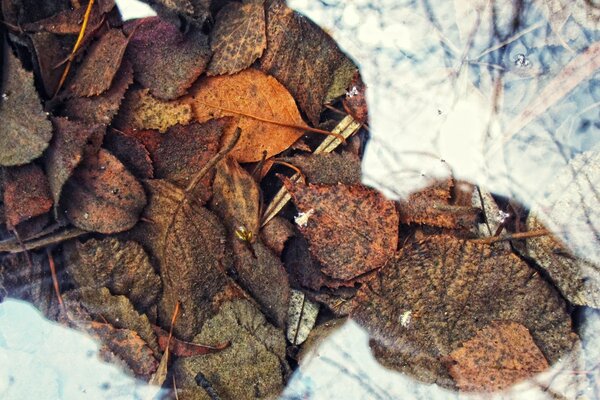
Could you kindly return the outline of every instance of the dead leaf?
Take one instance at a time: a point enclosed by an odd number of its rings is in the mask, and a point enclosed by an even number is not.
[[[124,29],[131,31],[130,43],[127,48],[126,57],[133,64],[136,80],[151,91],[153,96],[165,100],[172,100],[184,95],[193,82],[203,73],[210,57],[208,38],[199,28],[191,26],[186,34],[182,34],[176,26],[157,17],[153,17],[134,22]]]
[[[226,4],[217,14],[215,24],[210,37],[210,44],[213,55],[207,70],[208,75],[234,74],[250,66],[255,60],[261,56],[266,46],[265,13],[263,1],[255,2],[239,3],[231,2]]]
[[[353,118],[361,123],[367,122],[368,118],[368,112],[366,98],[366,86],[362,80],[360,73],[356,71],[343,100],[344,108]]]
[[[336,279],[350,280],[369,271],[382,267],[396,252],[398,241],[398,215],[393,202],[387,200],[377,192],[360,185],[312,185],[295,184],[285,177],[283,181],[301,215],[296,219],[299,229],[309,241],[311,254],[322,264],[324,274]],[[304,216],[305,220],[298,219]]]
[[[222,350],[228,347],[230,345],[227,341],[216,346],[209,346],[180,340],[173,336],[169,337],[169,333],[158,326],[153,326],[154,331],[158,339],[158,343],[162,351],[166,351],[167,345],[169,346],[169,352],[179,357],[187,357],[211,354]]]
[[[195,379],[199,372],[208,380],[209,384],[221,398],[241,399],[274,398],[280,394],[284,387],[282,372],[288,369],[285,359],[285,339],[282,332],[267,323],[263,315],[248,301],[239,300],[223,304],[217,315],[205,323],[200,334],[194,338],[194,342],[217,345],[226,341],[230,342],[231,346],[224,350],[214,354],[178,359],[174,364],[172,370],[180,391],[179,396],[186,398],[205,398],[206,394],[203,388],[198,386]]]
[[[336,69],[343,63],[346,57],[339,49],[331,37],[310,20],[287,7],[283,1],[272,1],[267,11],[267,47],[262,57],[259,61],[261,70],[268,74],[273,76],[288,89],[310,121],[314,125],[318,124],[322,107],[328,92],[329,87],[333,83]]]
[[[407,245],[386,267],[378,271],[369,282],[361,287],[355,300],[358,304],[351,316],[370,332],[371,347],[376,357],[383,365],[411,375],[422,381],[452,388],[453,384],[441,360],[491,322],[499,319],[519,323],[528,328],[536,343],[551,364],[571,350],[575,337],[571,330],[571,321],[563,301],[553,288],[514,254],[486,245],[480,245],[446,236],[440,236]]]
[[[261,229],[260,234],[263,243],[273,251],[277,256],[281,256],[283,252],[286,243],[290,238],[294,236],[294,230],[292,224],[284,218],[280,217],[275,217],[270,221]]]
[[[140,179],[150,179],[154,177],[154,169],[150,155],[144,144],[134,137],[120,132],[113,129],[106,134],[103,146],[121,161],[125,165],[127,169]]]
[[[66,269],[73,280],[80,287],[100,288],[107,287],[114,295],[126,295],[139,312],[145,313],[156,302],[161,291],[161,282],[159,277],[155,272],[144,249],[138,243],[131,241],[122,242],[114,238],[106,238],[102,239],[91,239],[83,243],[76,241],[67,243],[64,250],[66,265]]]
[[[273,78],[253,69],[248,69],[234,75],[202,78],[193,88],[187,101],[192,105],[195,118],[200,122],[223,116],[231,116],[239,118],[237,125],[242,129],[242,135],[238,143],[230,155],[240,162],[253,162],[262,160],[263,151],[267,151],[268,158],[286,149],[305,133],[300,129],[277,125],[259,120],[248,116],[274,121],[284,124],[299,125],[305,125],[296,107],[294,100],[284,87]],[[225,144],[230,140],[229,136],[222,139]]]
[[[287,324],[287,336],[288,340],[292,345],[297,346],[303,343],[307,338],[314,326],[319,312],[319,304],[314,302],[307,298],[303,292],[292,289],[290,299]]]
[[[80,97],[87,97],[99,95],[109,89],[119,68],[128,43],[128,40],[120,29],[112,29],[107,32],[96,42],[92,45],[82,63],[77,69],[76,73],[69,87],[71,92]]]
[[[0,97],[0,150],[0,166],[11,166],[25,164],[40,156],[47,147],[52,136],[52,126],[42,108],[39,97],[35,89],[32,73],[24,70],[20,62],[9,50],[4,65],[6,70],[2,84],[2,93]]]
[[[127,230],[135,225],[146,203],[146,195],[141,185],[116,157],[102,148],[97,154],[84,159],[67,183],[68,196],[65,196],[64,204],[66,216],[73,225],[81,229],[103,233],[114,233]]]
[[[291,157],[285,157],[282,160],[290,163],[300,169],[309,183],[317,184],[334,185],[339,183],[351,185],[352,184],[359,184],[361,181],[361,170],[360,159],[352,153],[346,152],[340,153],[326,153],[306,155],[298,155]]]
[[[119,70],[114,77],[111,87],[99,96],[70,98],[65,103],[65,115],[75,119],[79,119],[89,123],[101,123],[106,125],[110,124],[113,118],[117,113],[128,88],[133,82],[133,68],[129,62],[123,62]]]
[[[182,190],[163,180],[150,180],[145,183],[151,198],[143,216],[149,221],[142,225],[140,235],[145,241],[146,247],[159,262],[161,278],[163,283],[163,293],[159,308],[160,323],[164,326],[170,323],[172,311],[177,301],[181,300],[181,314],[174,328],[174,333],[184,340],[191,340],[198,332],[203,323],[213,315],[212,298],[226,287],[228,279],[225,273],[225,229],[215,215],[194,200],[184,201],[184,194]]]
[[[54,127],[54,137],[45,156],[45,166],[53,199],[56,207],[58,206],[63,188],[68,179],[71,177],[75,169],[86,155],[93,155],[98,152],[106,129],[100,124],[87,125],[80,122],[72,121],[65,118],[53,118],[52,123]]]
[[[48,181],[41,168],[35,164],[28,164],[23,166],[17,167],[6,168],[4,176],[3,196],[6,222],[10,230],[15,227],[20,223],[47,212],[51,209],[53,202],[50,193]]]
[[[501,391],[546,370],[549,366],[541,351],[536,345],[527,328],[519,323],[500,321],[494,321],[477,332],[475,336],[464,343],[449,355],[449,360],[452,364],[448,366],[449,373],[457,383],[459,390],[464,391],[490,392]]]
[[[155,98],[149,93],[148,89],[130,89],[125,95],[120,107],[119,112],[114,123],[116,127],[123,131],[132,130],[139,130],[156,129],[164,133],[168,128],[177,124],[186,124],[190,122],[192,117],[192,109],[190,105],[179,100],[171,101],[162,101]]]
[[[86,7],[80,7],[65,10],[43,19],[23,25],[24,31],[40,32],[40,31],[63,35],[75,35],[79,33],[81,29],[81,22],[86,11]],[[95,31],[103,23],[104,15],[110,11],[114,6],[114,1],[99,1],[94,4],[89,18],[88,27],[88,31]]]
[[[32,46],[32,51],[35,55],[34,60],[34,70],[39,78],[42,82],[44,89],[44,94],[48,97],[52,97],[62,76],[62,68],[56,68],[56,66],[67,58],[74,43],[72,37],[60,37],[51,33],[41,32],[30,35]]]

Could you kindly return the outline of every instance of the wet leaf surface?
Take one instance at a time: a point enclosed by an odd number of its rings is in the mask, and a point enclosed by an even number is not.
[[[39,97],[35,90],[32,73],[25,71],[20,61],[9,51],[6,58],[6,67],[5,77],[2,83],[2,93],[0,97],[0,148],[0,165],[7,166],[21,165],[39,157],[47,147],[52,136],[52,126],[42,108]]]
[[[127,59],[133,64],[136,80],[150,90],[151,95],[164,100],[171,100],[182,96],[192,84],[204,71],[210,57],[208,37],[197,28],[191,27],[186,34],[182,34],[175,25],[157,18],[148,18],[142,21],[134,22],[130,27],[131,35],[126,54]]]
[[[230,155],[240,162],[260,161],[265,150],[268,158],[286,149],[296,141],[304,132],[300,129],[287,127],[258,120],[247,116],[256,117],[285,124],[305,125],[296,107],[294,100],[285,88],[273,78],[257,70],[248,69],[234,75],[202,78],[192,90],[188,101],[192,105],[194,112],[194,117],[201,122],[220,116],[231,116],[239,118],[237,125],[242,129],[242,136]],[[225,137],[224,144],[231,138]]]
[[[495,319],[523,324],[529,330],[537,345],[550,363],[555,362],[572,348],[575,339],[571,331],[571,323],[563,300],[535,271],[513,254],[487,246],[473,244],[446,236],[441,236],[408,245],[384,268],[377,273],[370,282],[362,287],[357,295],[358,305],[351,315],[371,333],[371,347],[377,359],[384,365],[409,374],[422,381],[433,382],[449,387],[454,386],[441,360]]]
[[[135,225],[146,203],[146,196],[141,185],[130,172],[126,170],[122,163],[108,151],[101,149],[97,155],[87,157],[78,167],[67,184],[68,197],[64,204],[66,215],[70,222],[77,227],[85,230],[103,233],[116,233],[130,229]]]
[[[103,144],[103,146],[122,162],[129,171],[139,179],[150,179],[154,177],[154,169],[150,155],[144,144],[134,137],[127,135],[116,130],[110,130],[106,135]]]
[[[7,168],[4,173],[4,208],[6,223],[9,228],[13,228],[22,222],[43,214],[49,211],[53,205],[53,201],[50,192],[48,181],[42,169],[33,163],[19,167],[15,167]]]
[[[255,60],[261,56],[266,46],[265,17],[264,5],[260,2],[235,3],[227,3],[219,12],[216,17],[215,26],[211,32],[210,45],[213,55],[207,70],[208,75],[234,74],[250,66]]]
[[[398,242],[398,216],[393,202],[387,200],[380,194],[361,185],[312,185],[294,184],[286,178],[284,184],[290,193],[297,208],[308,217],[306,224],[301,223],[299,229],[309,241],[311,254],[322,264],[324,274],[336,279],[350,280],[369,271],[382,267],[395,253]]]
[[[461,391],[491,392],[504,390],[517,383],[544,371],[548,368],[548,364],[541,351],[536,345],[527,328],[521,324],[510,322],[495,321],[478,332],[475,336],[464,343],[450,354],[450,362],[449,371]]]

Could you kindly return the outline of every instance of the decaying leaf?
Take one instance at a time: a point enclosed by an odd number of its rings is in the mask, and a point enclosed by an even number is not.
[[[109,89],[114,78],[119,68],[128,43],[127,39],[120,29],[111,29],[92,45],[82,63],[78,68],[72,82],[69,87],[70,91],[78,96],[83,97],[97,96]]]
[[[213,55],[207,70],[208,75],[234,74],[250,66],[255,60],[261,56],[266,46],[265,13],[262,1],[254,1],[243,3],[229,2],[219,12],[216,17],[216,21],[210,37],[210,44]]]
[[[187,357],[196,356],[214,353],[222,350],[226,348],[231,344],[225,342],[215,346],[209,346],[180,340],[173,336],[169,337],[169,333],[157,326],[153,326],[154,331],[158,339],[158,343],[162,351],[166,351],[167,346],[169,346],[169,352],[178,357]]]
[[[187,90],[192,84],[204,71],[210,57],[208,38],[200,29],[191,26],[186,34],[182,34],[176,26],[168,22],[155,17],[135,22],[130,25],[131,37],[126,53],[127,59],[133,64],[136,80],[151,91],[153,96],[165,100],[172,100],[185,94]]]
[[[300,169],[309,183],[317,184],[334,185],[339,183],[351,185],[352,184],[357,184],[361,182],[361,172],[360,159],[352,153],[346,152],[340,153],[326,153],[306,155],[299,155],[283,158],[283,160],[292,164]]]
[[[232,127],[232,119],[228,118],[212,119],[202,124],[195,122],[185,125],[176,125],[170,128],[162,138],[156,149],[152,154],[155,165],[157,178],[166,179],[184,188],[188,186],[192,179],[219,150],[221,137]],[[211,182],[214,174],[211,170],[202,180],[199,188],[201,193],[197,190],[195,195],[200,195],[203,203],[211,197]]]
[[[23,30],[36,32],[40,31],[53,33],[63,35],[74,35],[79,33],[81,29],[81,23],[84,17],[86,11],[86,7],[79,7],[65,10],[46,18],[30,23],[24,25]],[[110,11],[114,6],[114,1],[104,1],[100,0],[94,4],[90,14],[88,25],[89,31],[95,31],[103,21],[103,15]]]
[[[285,88],[273,78],[255,69],[248,69],[234,75],[202,78],[193,88],[187,101],[192,105],[195,117],[198,121],[203,122],[215,117],[228,116],[239,117],[237,125],[242,129],[242,136],[230,155],[240,162],[252,162],[261,160],[265,150],[268,158],[286,149],[296,141],[303,133],[302,129],[288,127],[261,121],[256,118],[287,124],[301,126],[305,125],[299,113],[294,100]],[[230,136],[223,139],[224,144],[230,140]]]
[[[327,95],[328,90],[334,79],[336,69],[343,63],[346,57],[339,49],[331,37],[320,28],[305,17],[288,8],[283,1],[272,1],[267,12],[267,47],[262,57],[259,61],[261,70],[273,76],[287,88],[314,126],[318,124],[322,107]]]
[[[115,121],[115,126],[124,131],[131,129],[156,129],[164,133],[168,128],[177,124],[186,124],[190,122],[192,117],[192,111],[191,106],[178,100],[174,101],[162,101],[152,96],[147,89],[132,89],[126,93]]]
[[[119,70],[114,77],[111,87],[99,96],[70,98],[65,103],[65,115],[75,119],[79,119],[89,123],[102,123],[108,125],[119,110],[122,101],[128,88],[133,82],[133,68],[129,62],[123,62]]]
[[[42,108],[39,97],[35,89],[32,73],[24,70],[19,60],[9,51],[5,60],[5,78],[1,85],[2,91],[0,98],[0,144],[0,166],[11,166],[25,164],[40,156],[47,147],[52,136],[52,126]]]
[[[3,195],[4,205],[4,210],[7,226],[12,229],[22,222],[43,214],[47,212],[51,209],[53,203],[47,179],[42,169],[35,164],[29,164],[24,166],[7,168],[4,175],[4,191]]]
[[[549,366],[541,351],[536,345],[527,328],[519,323],[500,321],[494,321],[477,332],[475,336],[464,343],[449,355],[449,371],[461,391],[491,392],[504,390],[518,382],[529,378],[546,370]]]
[[[220,398],[242,399],[273,398],[277,397],[283,389],[283,379],[282,372],[288,369],[285,359],[285,339],[281,331],[267,323],[263,315],[248,301],[238,300],[237,301],[225,303],[216,316],[205,323],[200,334],[194,338],[194,342],[216,345],[228,340],[232,345],[219,353],[179,359],[175,362],[172,369],[178,386],[181,390],[179,394],[180,398],[206,398],[206,391],[196,384],[196,377],[200,372]]]
[[[173,310],[177,301],[181,301],[181,314],[174,327],[174,333],[183,340],[189,341],[196,335],[204,322],[213,315],[212,300],[214,296],[224,290],[228,281],[225,271],[225,229],[216,216],[193,199],[185,202],[183,191],[164,180],[150,180],[145,183],[151,198],[143,216],[149,221],[142,225],[141,236],[150,251],[160,264],[160,272],[163,285],[163,293],[159,306],[159,316],[160,324],[166,327],[170,323]]]
[[[368,117],[368,113],[366,99],[366,86],[357,70],[347,90],[343,103],[345,110],[356,120],[362,123],[367,122]]]
[[[65,304],[70,308],[74,303],[83,308],[90,317],[95,320],[101,320],[111,324],[114,328],[121,329],[128,329],[135,332],[152,350],[155,354],[159,354],[159,349],[157,339],[146,315],[137,313],[132,304],[126,296],[118,295],[112,295],[108,289],[104,287],[99,288],[85,287],[80,288],[64,293]]]
[[[161,282],[159,277],[155,272],[144,249],[138,243],[131,241],[123,242],[113,238],[91,239],[83,243],[77,241],[69,243],[65,249],[66,269],[73,280],[79,287],[101,288],[106,286],[114,295],[126,295],[139,312],[145,312],[156,302],[161,290]]]
[[[45,95],[49,97],[53,96],[62,75],[62,68],[56,68],[56,66],[64,61],[68,56],[73,45],[74,38],[70,37],[60,37],[51,33],[42,32],[29,35],[35,55],[34,62],[34,68],[43,85]]]
[[[141,185],[130,172],[126,170],[122,163],[108,151],[101,149],[98,154],[84,159],[67,183],[68,196],[65,196],[64,204],[66,216],[73,225],[81,229],[103,233],[115,233],[129,229],[135,225],[146,203],[146,196]]]
[[[294,345],[301,345],[307,338],[312,329],[315,325],[319,310],[319,304],[312,301],[305,296],[305,294],[300,291],[292,289],[291,292],[288,314],[287,329],[287,335],[288,341]]]
[[[292,224],[282,217],[275,217],[262,228],[260,232],[260,236],[264,244],[272,250],[277,256],[281,256],[283,252],[285,244],[294,234],[294,230]]]
[[[371,347],[377,359],[386,366],[408,373],[425,382],[434,382],[452,388],[453,384],[441,360],[494,320],[504,320],[522,324],[527,328],[549,363],[555,362],[572,348],[575,336],[571,331],[571,322],[563,301],[551,286],[514,254],[485,245],[480,245],[446,236],[439,236],[405,246],[393,261],[376,273],[369,283],[362,286],[356,297],[358,304],[351,316],[371,333]]]
[[[382,267],[396,252],[398,241],[398,215],[393,202],[387,200],[378,192],[360,185],[312,185],[295,184],[286,177],[283,181],[285,186],[290,193],[297,208],[305,216],[305,220],[296,220],[300,230],[309,240],[311,253],[322,265],[324,274],[336,279],[350,280],[369,271]]]
[[[154,177],[154,169],[150,155],[144,144],[134,137],[120,132],[113,129],[106,134],[103,144],[104,147],[120,160],[132,174],[141,179],[150,179]]]
[[[102,142],[105,131],[105,127],[99,124],[87,125],[80,122],[69,120],[65,118],[53,118],[52,123],[54,127],[54,137],[45,156],[45,166],[52,195],[56,206],[59,203],[63,187],[83,158],[87,155],[93,155],[97,153]]]

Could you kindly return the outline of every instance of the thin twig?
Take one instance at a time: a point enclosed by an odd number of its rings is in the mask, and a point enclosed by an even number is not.
[[[550,235],[552,233],[546,229],[538,229],[540,230],[535,230],[524,232],[515,233],[489,237],[480,239],[471,239],[469,242],[479,244],[490,244],[502,241],[523,239],[539,237]]]
[[[22,243],[22,246],[11,241],[0,242],[0,252],[17,253],[25,251],[38,249],[53,244],[60,243],[67,240],[78,237],[89,232],[76,228],[70,228],[59,232],[54,235]]]
[[[47,255],[53,283],[53,285],[59,305],[64,311],[64,305],[63,300],[61,295],[58,281],[56,271],[54,259],[52,255],[50,248],[46,248],[46,251]]]

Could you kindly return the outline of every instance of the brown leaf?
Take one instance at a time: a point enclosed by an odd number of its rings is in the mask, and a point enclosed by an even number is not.
[[[26,31],[40,32],[40,31],[53,33],[63,35],[78,35],[81,29],[81,24],[87,7],[82,7],[64,10],[47,18],[23,25],[23,29]],[[110,11],[114,6],[114,1],[100,1],[95,3],[91,11],[88,23],[87,31],[95,31],[103,22],[104,14]]]
[[[371,347],[378,360],[386,366],[410,374],[423,381],[450,387],[454,386],[441,360],[492,321],[500,319],[519,323],[528,328],[535,341],[549,362],[555,362],[570,350],[575,336],[571,331],[571,320],[566,311],[564,302],[552,287],[515,255],[498,248],[462,241],[449,236],[439,236],[405,246],[387,266],[376,273],[368,284],[362,286],[354,300],[359,304],[351,315],[371,334]]]
[[[260,236],[264,244],[272,250],[277,256],[281,256],[283,252],[285,244],[295,233],[292,224],[284,218],[280,217],[275,217],[270,221],[261,229]]]
[[[103,146],[121,161],[125,165],[127,169],[140,179],[150,179],[154,177],[154,169],[150,155],[144,144],[134,137],[120,132],[113,129],[106,134]]]
[[[72,37],[60,37],[55,34],[44,32],[31,34],[30,37],[35,55],[34,60],[34,64],[36,75],[40,78],[43,85],[45,95],[49,97],[53,96],[63,73],[63,69],[55,67],[66,59],[69,55],[74,43]]]
[[[186,34],[182,34],[176,26],[153,16],[130,24],[132,32],[126,54],[127,59],[133,64],[136,80],[149,89],[153,96],[165,100],[172,100],[185,94],[187,90],[192,84],[204,71],[210,57],[210,53],[207,36],[198,29],[192,26]]]
[[[477,332],[475,336],[464,343],[449,355],[449,360],[454,363],[448,366],[449,373],[457,383],[458,388],[462,391],[492,392],[506,389],[520,381],[527,379],[538,373],[545,371],[549,366],[541,351],[536,345],[527,328],[519,323],[500,321],[494,321],[484,328]]]
[[[187,357],[196,356],[215,353],[224,349],[231,345],[227,342],[225,342],[215,346],[209,346],[180,340],[173,336],[169,337],[169,333],[158,326],[153,326],[154,331],[158,339],[158,343],[162,351],[166,351],[167,343],[169,346],[169,351],[173,354],[179,357]]]
[[[257,70],[248,69],[231,76],[220,76],[201,79],[191,92],[191,96],[188,100],[192,105],[196,119],[201,122],[220,116],[232,116],[240,118],[237,124],[241,129],[242,135],[237,145],[230,154],[240,162],[252,162],[261,160],[265,150],[268,158],[286,149],[296,141],[304,132],[300,129],[282,126],[258,120],[241,114],[252,116],[285,124],[304,125],[293,99],[286,89],[273,78],[268,76]],[[227,143],[229,138],[224,138],[222,142]]]
[[[105,238],[100,240],[91,239],[83,243],[76,241],[67,243],[64,250],[66,265],[66,269],[74,283],[81,287],[99,288],[106,287],[115,295],[126,295],[139,312],[146,312],[157,300],[161,290],[161,282],[159,277],[155,272],[144,249],[138,243],[131,241],[122,242],[113,238]]]
[[[4,202],[6,223],[9,228],[13,228],[22,222],[43,214],[47,212],[51,209],[53,202],[51,196],[47,178],[41,168],[34,164],[30,164],[18,167],[6,168],[4,176]]]
[[[205,321],[213,315],[212,298],[226,287],[228,279],[225,273],[225,231],[217,217],[194,200],[184,201],[184,192],[164,180],[148,180],[145,185],[150,195],[150,200],[143,217],[152,222],[147,222],[142,225],[140,235],[146,241],[147,247],[160,264],[160,272],[163,283],[163,293],[159,308],[159,317],[163,328],[170,324],[172,312],[177,301],[181,301],[181,314],[174,328],[175,334],[184,340],[191,340]]]
[[[368,112],[366,100],[366,86],[362,80],[359,72],[357,71],[354,76],[343,100],[344,109],[356,120],[362,123],[367,122],[368,116]]]
[[[204,398],[206,391],[196,383],[196,377],[199,373],[208,380],[213,389],[221,398],[237,399],[276,398],[284,388],[282,372],[288,368],[285,359],[285,339],[282,332],[266,322],[264,316],[248,301],[239,300],[223,304],[218,314],[203,325],[202,332],[192,340],[197,343],[218,345],[227,341],[231,343],[230,347],[214,354],[177,359],[172,368],[178,387],[183,390],[178,394],[182,398]]]
[[[268,74],[273,76],[288,89],[310,121],[314,125],[318,124],[323,103],[334,78],[337,67],[343,63],[346,57],[339,49],[331,37],[310,20],[288,8],[283,1],[273,1],[267,11],[267,47],[262,57],[259,61],[261,70]]]
[[[67,183],[68,194],[65,198],[64,204],[67,217],[74,226],[85,230],[103,233],[115,233],[130,229],[135,225],[146,203],[146,196],[141,185],[116,157],[102,148],[97,155],[86,157]]]
[[[52,135],[52,126],[42,108],[39,97],[34,86],[33,74],[24,70],[19,60],[9,51],[5,60],[5,77],[1,85],[2,91],[0,98],[0,144],[0,166],[11,166],[25,164],[40,156],[47,147]]]
[[[48,150],[45,156],[45,167],[47,174],[52,195],[56,206],[58,206],[60,199],[63,187],[85,155],[93,155],[97,153],[102,142],[105,131],[105,128],[99,124],[87,125],[80,122],[72,121],[65,118],[53,118],[52,122],[54,127],[54,137]]]
[[[102,123],[106,125],[110,124],[113,118],[117,113],[128,88],[133,82],[133,69],[130,63],[125,61],[121,65],[113,80],[111,87],[99,96],[70,98],[64,103],[65,111],[65,115],[75,119],[79,119],[91,123]]]
[[[119,68],[128,43],[128,39],[124,35],[120,29],[112,29],[107,32],[96,42],[91,47],[87,53],[82,63],[78,68],[69,88],[71,92],[80,97],[98,96],[110,88],[113,79]]]
[[[300,230],[309,241],[311,254],[323,265],[323,272],[334,279],[350,280],[371,270],[382,267],[396,252],[398,241],[398,215],[393,202],[387,200],[377,192],[360,185],[311,185],[295,184],[287,178],[282,182],[290,193],[297,208],[307,219],[306,223],[298,219]]]
[[[170,128],[162,138],[156,149],[152,154],[156,170],[156,177],[166,179],[184,188],[188,186],[193,178],[218,151],[220,147],[220,140],[224,133],[233,127],[231,118],[213,119],[201,124],[196,122],[186,125],[176,125]],[[202,204],[212,196],[211,183],[214,173],[212,169],[202,180],[198,190],[194,194],[200,196]]]
[[[123,100],[118,114],[114,123],[116,127],[123,131],[141,129],[139,130],[156,129],[164,133],[168,128],[177,124],[186,124],[190,122],[192,117],[192,109],[190,105],[178,100],[172,101],[162,101],[155,98],[149,93],[148,89],[131,89],[126,94]]]
[[[346,184],[357,184],[361,182],[361,172],[360,159],[352,153],[346,152],[341,153],[326,153],[306,155],[298,155],[291,157],[285,157],[282,160],[292,164],[300,169],[309,183],[317,184],[334,185],[339,183]]]
[[[225,5],[217,14],[215,24],[210,37],[210,44],[213,55],[207,70],[207,75],[233,74],[249,67],[255,60],[261,56],[266,46],[265,17],[264,3],[260,2],[249,2],[245,4],[232,2]]]

